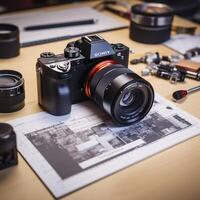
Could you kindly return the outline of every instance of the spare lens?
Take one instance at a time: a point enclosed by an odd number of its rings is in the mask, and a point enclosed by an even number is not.
[[[0,49],[1,47],[0,54],[0,58],[9,58],[18,56],[20,52],[20,44],[19,35],[19,31],[18,27],[12,24],[2,24],[1,22],[0,27]]]
[[[24,80],[22,76],[19,72],[11,70],[0,70],[0,112],[3,113],[7,113],[17,111],[24,107],[25,103],[24,102],[25,97],[24,88]]]

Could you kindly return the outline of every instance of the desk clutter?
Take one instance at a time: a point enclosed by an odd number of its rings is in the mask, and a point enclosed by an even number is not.
[[[185,34],[179,35],[174,36],[164,44],[177,52],[170,55],[162,55],[158,52],[146,52],[142,57],[131,60],[129,64],[136,65],[142,63],[146,65],[144,69],[143,68],[140,75],[145,76],[152,75],[164,79],[169,80],[171,84],[176,84],[177,82],[181,83],[185,82],[187,78],[193,79],[199,82],[200,80],[200,46],[197,46],[197,44],[200,44],[200,36],[198,35],[193,36]],[[181,93],[180,91],[175,91],[172,95],[172,100],[175,100],[177,102],[182,102],[188,94],[192,94],[194,92],[198,92],[200,89],[188,89]],[[199,88],[198,84],[195,88]],[[173,94],[178,94],[178,96],[176,95]]]
[[[178,82],[184,82],[186,77],[187,78],[191,78],[198,81],[200,80],[200,67],[199,63],[193,62],[191,61],[189,62],[185,60],[191,60],[192,58],[200,55],[200,47],[197,47],[190,49],[187,51],[182,55],[177,54],[173,54],[170,56],[162,56],[157,52],[153,53],[148,51],[145,55],[138,59],[134,59],[129,62],[134,65],[140,63],[144,63],[148,65],[141,72],[142,76],[146,76],[151,74],[161,78],[170,80],[171,83],[174,84]]]
[[[154,92],[151,83],[145,80],[145,76],[150,75],[169,80],[172,84],[185,82],[189,78],[200,81],[200,68],[199,63],[200,47],[198,46],[199,36],[194,36],[196,27],[173,27],[173,12],[171,8],[163,4],[149,3],[140,3],[132,6],[115,1],[105,1],[92,8],[87,7],[45,12],[36,11],[25,13],[6,15],[0,16],[0,22],[5,22],[0,25],[0,59],[6,59],[20,56],[20,48],[24,47],[83,35],[82,37],[67,44],[59,54],[47,51],[41,52],[36,61],[35,74],[37,80],[38,104],[44,111],[4,123],[0,123],[0,170],[8,168],[18,164],[16,147],[21,154],[47,187],[54,197],[59,198],[133,164],[190,138],[199,135],[200,125],[199,119],[179,109],[170,102]],[[141,72],[143,78],[128,68],[130,48],[120,42],[114,44],[110,43],[99,35],[93,33],[124,28],[128,26],[100,13],[100,9],[105,9],[122,16],[130,21],[129,36],[132,41],[150,44],[164,44],[178,52],[174,55],[162,55],[158,52],[147,52],[141,58],[136,58],[129,62],[136,67],[140,63],[147,65]],[[0,113],[9,113],[20,111],[25,105],[25,81],[22,73],[13,70],[3,69],[0,73]],[[187,95],[200,91],[199,83],[197,86],[189,89],[175,91],[171,96],[174,101],[184,100]],[[171,36],[171,30],[176,30],[176,32],[190,34],[190,36],[186,35]],[[112,5],[119,5],[126,8],[125,12],[114,9]],[[177,51],[177,43],[186,45]],[[192,37],[195,41],[191,42]]]
[[[25,95],[24,80],[21,73],[18,72],[13,70],[0,70],[0,113],[6,113],[15,112],[21,110],[25,105]]]

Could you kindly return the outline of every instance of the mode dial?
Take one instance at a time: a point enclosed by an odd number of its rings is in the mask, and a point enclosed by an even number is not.
[[[64,51],[64,53],[66,58],[76,58],[80,56],[80,49],[76,47],[66,47]]]
[[[57,68],[62,71],[64,72],[68,72],[70,69],[70,63],[69,62],[65,62],[67,63],[59,64],[58,63]]]

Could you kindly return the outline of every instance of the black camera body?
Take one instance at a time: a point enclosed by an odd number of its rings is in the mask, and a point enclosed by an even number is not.
[[[84,36],[79,40],[69,43],[64,50],[64,54],[54,55],[56,54],[50,52],[42,53],[36,64],[38,95],[38,101],[40,106],[49,113],[58,116],[70,113],[72,104],[80,102],[88,98],[92,99],[98,106],[112,117],[114,121],[120,124],[130,124],[140,120],[148,113],[153,103],[154,95],[152,85],[130,70],[128,66],[129,48],[120,43],[114,44],[110,44],[98,35],[92,35],[90,36]]]
[[[128,66],[129,48],[122,44],[110,44],[105,40],[98,35],[94,35],[90,36],[84,36],[79,40],[68,44],[64,51],[64,54],[60,54],[56,55],[50,52],[42,53],[40,59],[39,57],[36,65],[37,71],[38,101],[40,106],[49,113],[57,116],[66,114],[71,111],[71,104],[77,103],[83,101],[88,97],[85,94],[84,87],[88,74],[95,65],[100,62],[104,60],[113,60],[122,65]]]

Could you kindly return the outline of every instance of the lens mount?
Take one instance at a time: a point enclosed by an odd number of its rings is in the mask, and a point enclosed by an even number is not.
[[[24,88],[24,80],[21,74],[21,73],[18,72],[13,70],[0,70],[0,112],[3,113],[7,113],[17,111],[23,108],[25,104],[24,101],[25,97]]]

